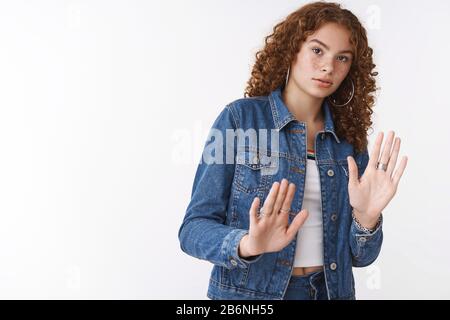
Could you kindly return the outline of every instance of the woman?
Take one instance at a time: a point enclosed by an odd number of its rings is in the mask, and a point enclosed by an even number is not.
[[[378,134],[369,160],[367,132],[372,123],[370,118],[374,101],[375,75],[371,49],[368,45],[365,29],[353,14],[334,3],[316,2],[303,6],[274,27],[273,33],[265,39],[265,47],[256,54],[256,60],[244,98],[232,102],[225,107],[214,123],[194,180],[191,200],[178,234],[182,250],[192,256],[212,262],[213,266],[207,296],[212,299],[355,299],[355,289],[352,267],[363,267],[372,263],[380,252],[382,241],[382,211],[393,198],[407,163],[405,156],[395,170],[401,141],[392,131],[388,134],[382,151],[383,132]]]

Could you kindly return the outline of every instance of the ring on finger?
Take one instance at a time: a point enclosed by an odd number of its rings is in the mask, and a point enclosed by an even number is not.
[[[289,209],[285,209],[281,208],[279,211],[282,213],[290,213],[290,210]]]
[[[258,217],[261,218],[266,215],[265,210],[264,212],[264,208],[261,208],[259,212],[259,213]]]
[[[378,170],[380,169],[384,171],[388,170],[387,169],[387,164],[384,164],[380,162],[378,162],[377,165],[376,169]]]

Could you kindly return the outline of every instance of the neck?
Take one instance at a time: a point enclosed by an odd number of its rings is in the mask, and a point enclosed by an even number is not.
[[[293,114],[296,119],[301,122],[305,122],[308,124],[312,124],[317,123],[323,121],[323,116],[321,110],[322,103],[324,98],[318,98],[310,96],[299,88],[289,81],[282,93],[282,98],[289,111]]]

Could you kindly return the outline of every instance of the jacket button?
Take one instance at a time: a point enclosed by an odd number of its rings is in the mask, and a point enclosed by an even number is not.
[[[237,263],[235,259],[231,259],[231,261],[230,261],[233,266],[237,266]]]
[[[333,222],[337,220],[337,214],[332,214],[331,219]]]
[[[331,263],[330,265],[330,269],[333,270],[333,271],[337,269],[337,264],[335,263]]]
[[[331,176],[329,177],[334,176],[334,171],[330,169],[330,170],[327,171],[328,176]]]
[[[253,160],[253,164],[258,164],[259,160],[259,158],[257,154],[256,156],[254,156]]]

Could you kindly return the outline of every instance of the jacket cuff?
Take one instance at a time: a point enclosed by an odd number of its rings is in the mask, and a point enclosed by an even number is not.
[[[383,216],[381,213],[380,218],[375,230],[373,232],[369,232],[358,227],[358,226],[353,219],[352,221],[351,228],[351,233],[357,240],[360,245],[367,241],[372,241],[377,238],[381,234],[380,230],[382,229],[383,220]]]
[[[248,234],[248,230],[238,229],[233,229],[225,238],[221,250],[222,257],[224,257],[226,267],[230,269],[237,267],[243,268],[247,268],[249,264],[257,262],[261,258],[263,254],[246,258],[239,257],[238,250],[239,244],[242,238],[247,234]]]

